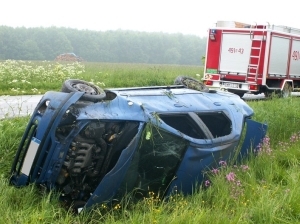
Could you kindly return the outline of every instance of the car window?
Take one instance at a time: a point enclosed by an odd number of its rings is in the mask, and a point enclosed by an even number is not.
[[[189,136],[193,138],[202,139],[206,139],[208,138],[205,134],[204,132],[191,116],[188,115],[190,114],[181,114],[175,113],[173,114],[160,114],[159,116],[161,120],[162,120],[168,125],[176,129],[184,134]]]
[[[228,135],[231,133],[231,126],[232,128],[231,120],[222,112],[197,113],[190,112],[188,113],[177,113],[163,114],[159,114],[160,119],[168,125],[176,129],[184,134],[193,138],[202,139],[207,139],[220,137]]]
[[[230,134],[232,130],[232,124],[230,119],[222,112],[211,112],[209,113],[197,113],[197,114],[199,117],[205,124],[210,131],[214,138],[225,136]]]

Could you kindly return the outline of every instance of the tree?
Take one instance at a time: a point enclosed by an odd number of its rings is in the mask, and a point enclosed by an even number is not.
[[[5,26],[0,26],[0,59],[45,60],[53,60],[59,55],[63,53],[74,53],[82,58],[86,61],[101,62],[116,62],[137,63],[166,64],[176,64],[201,65],[201,56],[205,55],[206,43],[206,39],[191,35],[175,34],[171,34],[156,32],[151,33],[125,30],[107,31],[106,32],[86,30],[80,30],[68,28],[59,28],[55,27],[45,28],[41,27],[37,28],[13,28]]]
[[[167,50],[164,55],[164,63],[167,64],[178,64],[180,60],[181,56],[178,50],[174,47],[172,48]]]

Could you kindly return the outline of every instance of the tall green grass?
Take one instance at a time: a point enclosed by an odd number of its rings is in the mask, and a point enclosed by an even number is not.
[[[175,78],[180,75],[186,75],[194,77],[198,74],[203,74],[203,67],[199,66],[160,65],[142,64],[128,64],[106,63],[80,63],[76,62],[68,63],[62,63],[45,61],[41,62],[7,60],[0,62],[0,95],[18,95],[41,94],[45,93],[48,90],[61,90],[62,82],[68,79],[80,79],[94,83],[103,88],[128,87],[138,86],[159,85],[169,85],[173,84]]]
[[[272,133],[273,139],[276,139],[276,141],[285,141],[289,139],[293,133],[300,130],[299,126],[300,122],[300,109],[299,98],[295,97],[283,98],[278,98],[278,97],[273,100],[269,100],[253,101],[247,102],[255,111],[254,119],[261,122],[267,122],[269,126],[269,132]]]
[[[33,185],[19,189],[9,185],[8,181],[11,164],[29,117],[0,120],[0,167],[1,171],[0,178],[0,223],[139,223],[183,223],[209,223],[213,224],[240,223],[300,223],[300,147],[299,112],[300,98],[292,97],[285,99],[275,98],[271,100],[247,102],[256,112],[252,119],[269,124],[267,136],[257,156],[252,156],[238,164],[224,163],[221,167],[207,172],[205,182],[196,187],[192,196],[183,196],[179,192],[167,201],[162,201],[150,192],[148,197],[133,205],[125,198],[123,202],[111,209],[103,205],[90,212],[74,215],[62,206],[55,192],[41,192]],[[113,74],[123,74],[122,72],[127,71],[119,85],[123,86],[127,84],[130,71],[122,68],[127,65],[95,64],[89,64],[84,68],[94,74],[101,70],[109,77]],[[165,78],[172,82],[172,76],[177,77],[175,73],[167,72],[172,66],[166,70]],[[154,69],[153,76],[159,79],[165,73]],[[184,73],[190,74],[195,73],[194,69],[187,70],[177,67]],[[112,79],[111,84],[117,87],[118,82]],[[100,81],[103,74],[99,72],[99,78],[93,80]],[[145,69],[150,76],[152,76],[151,70]],[[152,83],[154,84],[162,82],[158,80]],[[57,81],[55,85],[59,86],[61,83]],[[139,65],[129,65],[134,67]]]

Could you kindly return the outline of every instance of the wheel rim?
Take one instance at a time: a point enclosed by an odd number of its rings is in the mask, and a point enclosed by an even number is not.
[[[74,84],[73,87],[75,89],[80,92],[84,92],[89,94],[92,95],[97,95],[97,91],[92,87],[88,85],[80,83],[76,83],[78,84]]]
[[[291,94],[291,92],[290,85],[286,84],[285,85],[282,91],[282,97],[285,98],[289,97]]]
[[[284,90],[282,96],[283,94],[283,98],[287,98],[289,95],[289,91],[288,90]]]

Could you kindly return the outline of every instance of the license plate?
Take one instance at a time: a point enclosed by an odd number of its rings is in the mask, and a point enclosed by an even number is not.
[[[235,83],[223,83],[224,86],[228,88],[239,88],[239,84]]]
[[[21,172],[26,175],[29,176],[30,171],[32,166],[32,164],[36,155],[40,142],[40,140],[36,138],[33,137],[30,144],[25,157],[22,167]]]

